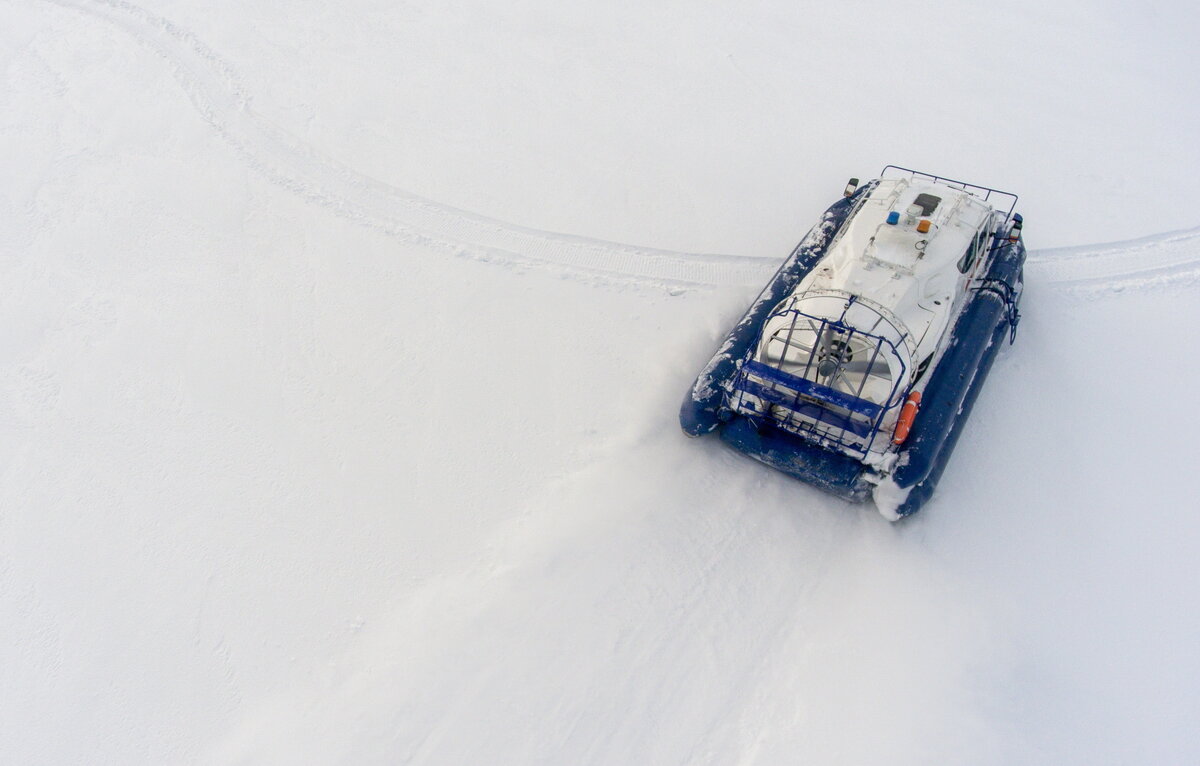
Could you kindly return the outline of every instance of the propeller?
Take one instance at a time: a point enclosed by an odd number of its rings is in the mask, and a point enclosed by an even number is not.
[[[807,368],[816,380],[824,379],[826,386],[841,382],[854,390],[860,381],[849,382],[843,379],[847,373],[854,375],[890,377],[890,370],[886,358],[873,347],[865,347],[855,350],[848,341],[840,340],[847,332],[827,325],[819,330],[809,321],[809,328],[793,328],[778,331],[770,340],[765,351],[766,361],[782,366]]]

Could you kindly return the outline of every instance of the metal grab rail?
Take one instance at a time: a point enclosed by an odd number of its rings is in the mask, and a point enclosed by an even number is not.
[[[907,174],[911,177],[919,176],[928,179],[934,183],[942,183],[952,186],[956,186],[969,193],[973,190],[983,193],[983,199],[988,202],[993,194],[1011,199],[1011,203],[1008,208],[1003,228],[1007,227],[1012,218],[1018,199],[1018,195],[1004,191],[949,178],[939,176],[929,173],[889,164],[880,172],[880,178],[884,178],[889,170],[899,171]]]

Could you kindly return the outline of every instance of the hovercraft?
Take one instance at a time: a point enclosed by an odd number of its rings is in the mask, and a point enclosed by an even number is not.
[[[718,431],[725,442],[773,468],[851,501],[873,499],[880,512],[892,521],[916,512],[932,494],[1003,340],[1015,338],[1025,256],[1021,215],[1014,213],[1017,195],[891,165],[877,179],[860,186],[856,178],[788,257],[697,378],[680,411],[681,428],[691,437]]]

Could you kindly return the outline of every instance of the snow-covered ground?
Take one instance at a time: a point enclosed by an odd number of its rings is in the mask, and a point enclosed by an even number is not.
[[[1200,229],[1192,195],[1200,70],[1189,62],[1200,12],[1182,2],[1134,12],[1119,3],[774,4],[490,2],[215,2],[14,0],[0,4],[0,727],[0,763],[1193,763],[1200,759],[1200,532],[1194,488]],[[894,525],[677,430],[677,403],[719,338],[850,175],[868,178],[890,161],[1020,192],[1031,259],[1019,342],[1000,358],[935,498],[916,518]]]

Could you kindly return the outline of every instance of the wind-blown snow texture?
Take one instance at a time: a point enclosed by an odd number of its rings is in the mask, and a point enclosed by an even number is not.
[[[1200,238],[1191,194],[1199,74],[1184,63],[1200,22],[1191,4],[1131,14],[1124,4],[939,3],[919,9],[877,1],[819,6],[510,2],[183,3],[16,0],[0,4],[0,707],[0,763],[1186,763],[1200,761],[1200,533],[1194,487]],[[891,161],[1019,191],[1031,253],[1019,343],[1000,357],[936,497],[918,517],[895,526],[745,460],[711,440],[686,441],[675,424],[677,402],[726,330],[851,174],[866,178]]]

